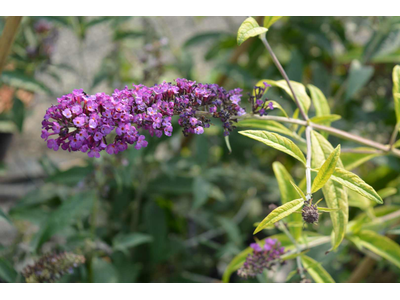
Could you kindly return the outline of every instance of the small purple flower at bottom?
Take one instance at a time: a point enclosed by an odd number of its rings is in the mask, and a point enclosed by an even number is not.
[[[273,103],[271,102],[269,102],[268,105],[269,109],[272,110],[274,109]]]
[[[194,133],[200,135],[198,134],[203,134],[204,132],[204,131],[203,127],[199,126],[194,129]]]
[[[54,149],[52,150],[56,151],[60,148],[59,147],[57,143],[56,140],[52,139],[49,139],[47,142],[47,147],[50,149]]]

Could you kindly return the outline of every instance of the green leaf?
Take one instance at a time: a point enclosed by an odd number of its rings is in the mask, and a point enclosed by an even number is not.
[[[299,196],[305,201],[307,201],[306,197],[303,191],[292,181],[290,181],[291,184],[294,188]]]
[[[0,207],[0,218],[4,218],[8,223],[12,225],[12,222],[9,218],[3,211]]]
[[[118,251],[119,250],[124,252],[130,248],[135,247],[142,244],[152,242],[153,240],[152,236],[146,234],[140,233],[132,233],[130,234],[126,234],[118,235],[114,238],[112,242],[114,251]]]
[[[325,201],[330,209],[338,209],[338,210],[330,213],[334,232],[334,237],[332,245],[332,249],[336,249],[340,244],[344,237],[346,231],[348,220],[348,200],[346,191],[342,185],[329,179],[322,189]],[[329,156],[334,150],[331,144],[320,134],[314,131],[311,132],[312,148],[312,163],[313,167],[319,167]],[[337,166],[342,167],[343,165],[340,159],[338,159]]]
[[[275,101],[268,101],[268,103],[272,103],[273,107],[280,110],[283,113],[285,117],[289,118],[288,114],[286,112],[282,107],[280,104]]]
[[[353,173],[345,170],[341,168],[336,168],[335,171],[331,177],[331,179],[341,184],[363,196],[380,204],[384,203],[382,199],[379,195],[372,187],[363,181],[360,177]]]
[[[350,68],[346,86],[345,99],[346,100],[350,99],[351,98],[369,81],[372,76],[374,72],[374,68],[371,66],[366,66],[362,65],[359,61],[355,60],[353,60],[350,66]]]
[[[299,160],[305,165],[306,161],[304,156],[300,149],[289,139],[272,132],[264,131],[250,130],[238,132],[243,135],[261,142],[269,146],[286,153]]]
[[[250,17],[243,22],[239,28],[237,36],[237,41],[238,45],[240,45],[245,41],[251,37],[257,36],[263,33],[268,31],[268,29],[263,27],[260,27],[256,20],[254,18]]]
[[[369,230],[362,230],[355,235],[359,239],[358,244],[376,254],[389,261],[395,265],[400,268],[400,246],[389,238]]]
[[[331,176],[334,172],[338,161],[340,157],[340,145],[338,145],[335,149],[328,157],[324,163],[318,171],[318,173],[314,180],[312,184],[312,193],[314,193],[323,187],[328,180],[329,180]]]
[[[303,255],[301,258],[304,267],[316,283],[335,283],[335,282],[328,272],[322,267],[320,263],[311,258],[307,256]]]
[[[225,136],[225,139],[224,137],[226,145],[228,149],[229,153],[232,153],[232,150],[229,139],[229,136]]]
[[[202,206],[206,203],[209,196],[209,194],[211,190],[211,184],[202,177],[198,176],[193,182],[193,191],[194,197],[193,208],[196,209]]]
[[[318,210],[322,212],[335,212],[339,210],[337,209],[330,208],[324,207],[317,207]]]
[[[254,234],[258,233],[260,231],[271,224],[273,224],[284,218],[288,216],[302,207],[304,203],[304,199],[297,199],[286,203],[281,206],[278,207],[268,214],[268,216],[262,221],[260,223],[253,233]]]
[[[311,102],[311,101],[307,93],[304,85],[298,82],[292,81],[290,81],[292,87],[299,101],[300,106],[301,106],[306,113],[308,112]],[[273,80],[260,80],[266,82],[271,85],[274,86],[278,87],[282,89],[294,100],[292,93],[286,81],[284,80],[275,81]]]
[[[395,105],[395,111],[396,115],[397,123],[400,122],[400,65],[396,65],[393,69],[392,79],[393,81],[393,96]]]
[[[321,116],[326,116],[330,115],[330,108],[327,100],[324,95],[320,89],[313,85],[309,84],[307,86],[310,91],[311,97],[312,100],[316,111],[316,116],[320,117]]]
[[[333,114],[334,115],[317,116],[310,118],[310,121],[317,124],[323,124],[329,126],[331,122],[333,122],[342,118],[340,117],[342,116]]]
[[[295,187],[290,183],[294,181],[292,177],[283,165],[279,162],[274,162],[272,165],[275,176],[277,180],[281,196],[281,203],[284,204],[291,201],[292,199],[296,199],[298,197]],[[301,237],[302,227],[294,227],[289,226],[289,229],[294,238],[297,240]],[[288,223],[302,223],[302,218],[300,214],[292,214],[286,218],[288,218]]]
[[[80,167],[76,166],[78,167],[73,167],[65,171],[60,171],[56,173],[47,179],[48,182],[53,182],[66,185],[70,185],[72,186],[77,184],[81,181],[83,180],[93,172],[93,166]]]
[[[32,77],[30,77],[19,71],[3,71],[0,77],[0,82],[2,82],[13,87],[20,88],[28,91],[35,92],[44,92],[48,94],[51,94],[51,90],[43,83],[37,80]]]
[[[15,97],[14,100],[12,111],[13,113],[13,120],[19,131],[20,132],[22,132],[24,119],[25,117],[25,106],[23,102],[19,99]]]
[[[4,282],[12,283],[16,282],[16,281],[18,274],[15,270],[13,266],[8,261],[3,258],[0,257],[0,279],[6,281]]]
[[[343,163],[345,169],[350,171],[358,167],[359,166],[375,157],[380,156],[380,154],[370,153],[358,153],[344,152],[346,153],[341,153],[341,159]],[[364,150],[371,151],[375,151],[375,149],[366,147],[359,147],[353,149],[362,151]]]
[[[228,36],[232,36],[229,33],[225,32],[217,32],[213,31],[215,32],[204,32],[193,36],[184,43],[183,47],[187,47],[198,46],[203,44],[211,40],[217,40],[219,41],[224,38]]]
[[[280,123],[275,121],[258,119],[243,119],[238,122],[236,126],[240,127],[244,127],[262,129],[277,132],[291,137],[295,137],[294,133],[289,129]]]
[[[389,197],[393,195],[397,194],[397,189],[393,187],[388,187],[377,191],[377,192],[382,199]]]
[[[32,241],[32,245],[33,249],[37,251],[43,243],[47,241],[54,235],[60,232],[69,226],[81,219],[81,218],[89,216],[92,207],[95,200],[96,195],[96,191],[91,191],[77,194],[70,199],[66,200],[59,208],[52,212],[47,222],[43,225],[39,231],[34,237]]]
[[[271,27],[273,24],[281,18],[283,17],[281,16],[265,16],[264,19],[264,27],[267,28]]]

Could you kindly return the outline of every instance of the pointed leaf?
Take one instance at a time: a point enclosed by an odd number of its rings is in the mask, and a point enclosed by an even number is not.
[[[400,268],[400,246],[395,242],[389,238],[381,235],[373,231],[367,230],[362,230],[355,235],[359,238],[358,243],[363,247],[369,250],[385,259],[389,261],[395,265]]]
[[[291,185],[293,186],[300,197],[305,201],[307,200],[305,195],[303,191],[292,181],[290,181]]]
[[[341,168],[336,168],[335,171],[331,177],[333,180],[341,184],[363,196],[380,204],[384,203],[382,199],[379,195],[372,187],[363,181],[360,177],[353,173],[345,170]]]
[[[294,133],[289,129],[280,123],[275,121],[268,120],[254,119],[243,119],[238,122],[236,126],[240,127],[244,127],[262,129],[276,132],[292,137],[294,137]]]
[[[309,84],[307,86],[310,91],[311,97],[312,100],[316,111],[316,116],[320,117],[321,116],[325,116],[330,115],[330,108],[327,100],[324,95],[320,89],[313,85]]]
[[[284,218],[288,216],[302,207],[304,203],[304,199],[297,199],[286,203],[279,207],[278,207],[271,212],[258,226],[255,230],[253,234],[255,234],[271,224],[273,224]]]
[[[292,177],[283,165],[279,162],[274,162],[272,165],[275,176],[277,180],[281,196],[281,200],[282,204],[289,202],[293,199],[296,199],[298,196],[296,191],[294,187],[290,182],[294,181]],[[294,238],[297,240],[301,237],[302,227],[289,226],[289,229]],[[301,215],[295,214],[291,214],[293,215],[288,216],[288,223],[302,223],[302,219]]]
[[[331,122],[333,122],[342,118],[341,117],[340,115],[331,114],[333,115],[320,116],[316,116],[312,118],[310,118],[310,121],[317,124],[323,124],[329,126]]]
[[[314,193],[323,187],[328,180],[329,180],[331,176],[334,172],[338,161],[340,157],[340,145],[338,145],[335,149],[328,157],[324,163],[318,171],[318,173],[314,180],[312,184],[312,193]]]
[[[380,156],[380,154],[372,153],[358,153],[344,152],[346,153],[341,153],[341,159],[346,170],[350,171],[356,168],[362,164],[370,160],[375,157]],[[354,150],[369,151],[375,151],[375,149],[366,147],[356,147],[358,148],[354,148]]]
[[[374,72],[374,68],[372,66],[368,66],[362,65],[358,60],[353,60],[351,64],[347,81],[346,88],[345,97],[345,101],[351,98],[369,81],[372,76]]]
[[[316,283],[335,283],[335,282],[328,272],[322,267],[320,263],[311,258],[307,256],[303,255],[301,258],[304,267]]]
[[[400,65],[396,65],[393,70],[392,78],[393,82],[393,95],[395,106],[395,111],[396,115],[397,123],[400,122]]]
[[[317,207],[318,210],[322,212],[335,212],[339,210],[340,209],[335,209],[324,207]]]
[[[239,133],[248,137],[256,140],[276,149],[286,153],[299,160],[305,165],[306,161],[304,156],[300,149],[289,139],[272,132],[252,130],[248,130],[246,131],[240,131]]]
[[[329,179],[322,189],[325,201],[330,209],[338,209],[338,210],[330,213],[330,215],[335,235],[332,245],[332,250],[338,247],[343,239],[346,231],[348,220],[348,201],[347,194],[342,185]],[[329,156],[334,150],[331,144],[320,134],[314,131],[311,132],[312,148],[312,163],[313,167],[319,167]],[[342,167],[343,165],[340,159],[338,159],[337,166]]]
[[[239,28],[237,36],[237,41],[238,45],[240,45],[245,41],[251,37],[257,36],[263,33],[268,31],[268,29],[263,27],[260,27],[256,20],[254,18],[250,17],[243,22]]]
[[[267,28],[271,27],[273,24],[281,18],[283,17],[281,16],[265,16],[264,19],[264,27]]]

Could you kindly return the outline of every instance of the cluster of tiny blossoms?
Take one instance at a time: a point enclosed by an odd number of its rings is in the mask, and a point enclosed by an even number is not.
[[[276,263],[282,263],[281,256],[285,251],[284,247],[280,247],[280,242],[275,239],[267,238],[263,247],[256,243],[253,243],[249,246],[253,249],[253,253],[248,255],[242,267],[238,271],[238,275],[245,278],[250,277],[254,277],[258,274],[262,273],[264,269],[270,270]]]
[[[267,115],[268,111],[269,110],[273,110],[273,104],[272,102],[268,102],[268,99],[263,97],[266,91],[271,85],[264,81],[263,84],[265,86],[255,86],[254,89],[253,95],[249,95],[249,100],[252,106],[252,110],[253,114],[259,114],[260,116]]]
[[[126,150],[129,144],[134,144],[137,150],[148,145],[144,135],[139,134],[139,129],[143,129],[149,132],[151,136],[161,137],[162,135],[171,136],[173,129],[170,118],[175,115],[179,116],[178,124],[182,127],[184,135],[193,134],[202,134],[210,125],[210,117],[218,118],[222,121],[225,136],[234,129],[234,116],[240,116],[245,114],[245,110],[239,106],[242,89],[236,89],[229,91],[215,84],[202,84],[185,79],[176,79],[175,83],[164,83],[150,87],[142,85],[133,85],[132,89],[115,90],[111,96],[103,93],[88,96],[82,89],[76,90],[71,93],[58,98],[58,105],[52,106],[47,110],[42,123],[42,138],[46,140],[48,148],[57,151],[60,147],[64,150],[87,152],[89,157],[100,157],[100,153],[103,149],[109,154],[114,154]]]

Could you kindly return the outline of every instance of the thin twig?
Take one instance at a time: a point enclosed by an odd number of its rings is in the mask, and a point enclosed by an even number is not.
[[[396,140],[396,136],[397,137],[400,125],[400,122],[398,122],[394,128],[393,132],[391,136],[389,144],[390,148],[391,150]]]

